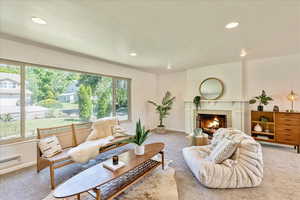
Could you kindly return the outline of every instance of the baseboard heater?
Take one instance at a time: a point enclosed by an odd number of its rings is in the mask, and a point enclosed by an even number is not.
[[[12,156],[3,158],[0,158],[0,164],[3,164],[11,161],[20,160],[21,156],[22,155],[16,155]]]

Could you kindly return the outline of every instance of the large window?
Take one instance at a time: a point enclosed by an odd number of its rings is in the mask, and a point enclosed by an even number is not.
[[[21,86],[20,88],[21,82],[21,72],[20,67],[8,64],[0,64],[0,138],[16,138],[21,136],[21,109],[20,102]]]
[[[36,128],[41,128],[66,125],[66,124],[77,123],[96,120],[104,117],[117,116],[119,120],[128,120],[130,115],[129,108],[130,80],[93,74],[56,69],[15,63],[13,65],[2,62],[0,66],[0,126],[1,130],[0,135],[0,140],[4,140],[14,138],[22,138],[36,136]]]

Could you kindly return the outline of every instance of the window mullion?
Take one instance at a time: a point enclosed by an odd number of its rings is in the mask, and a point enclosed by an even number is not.
[[[21,65],[21,70],[20,68],[21,76],[21,90],[20,103],[21,119],[21,137],[24,138],[25,138],[25,124],[26,116],[25,116],[26,96],[25,89],[26,91],[25,76],[25,65]]]
[[[128,85],[127,90],[128,105],[128,120],[130,121],[132,120],[131,105],[132,101],[131,103],[131,80],[127,80]]]
[[[112,108],[113,116],[116,116],[116,80],[117,79],[113,78],[112,85],[112,93],[113,91],[112,98]]]

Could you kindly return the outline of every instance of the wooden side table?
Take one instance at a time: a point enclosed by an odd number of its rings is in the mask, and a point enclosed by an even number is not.
[[[208,145],[208,137],[200,136],[196,136],[195,139],[195,145],[198,146]]]
[[[192,136],[191,135],[187,136],[187,137],[189,141],[189,145],[194,146],[199,146],[208,145],[209,143],[208,137],[206,136]]]

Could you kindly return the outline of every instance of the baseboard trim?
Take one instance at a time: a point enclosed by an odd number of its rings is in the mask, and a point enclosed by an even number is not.
[[[174,129],[166,128],[166,132],[167,131],[180,132],[186,134],[187,134],[185,131],[185,130]],[[153,129],[149,129],[154,132],[156,128],[151,128]]]
[[[176,129],[165,129],[169,131],[180,132],[186,134],[187,134],[184,130]]]
[[[23,163],[19,165],[13,166],[3,169],[0,170],[0,175],[1,175],[12,172],[18,170],[28,167],[32,166],[36,164],[36,161],[32,161],[32,162]]]

